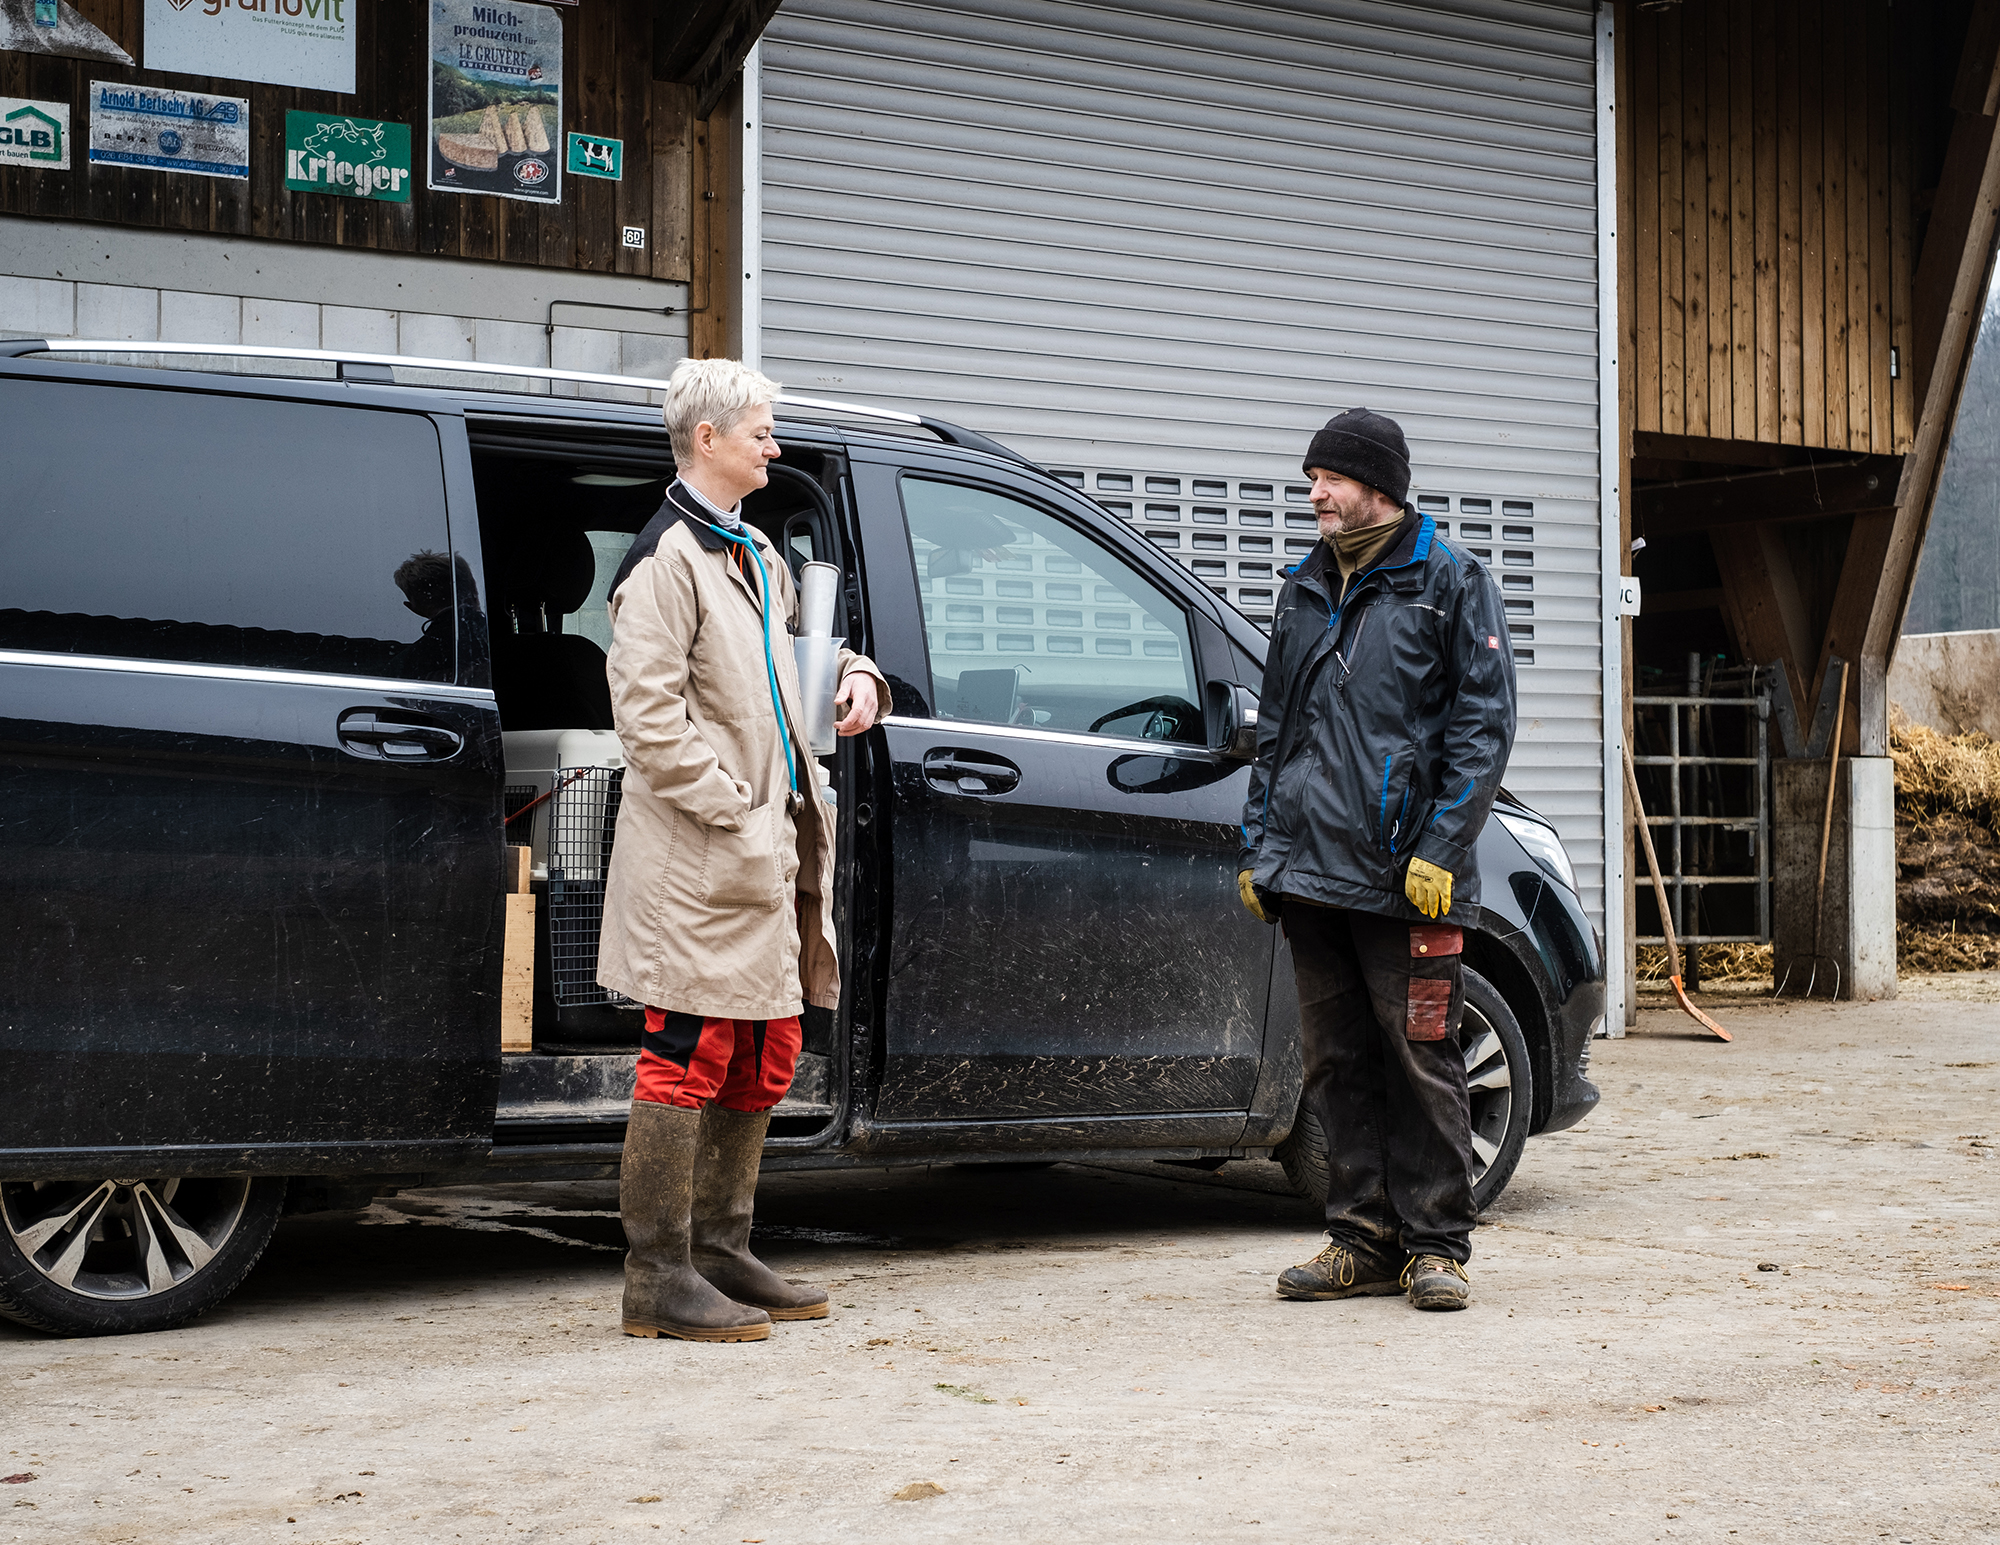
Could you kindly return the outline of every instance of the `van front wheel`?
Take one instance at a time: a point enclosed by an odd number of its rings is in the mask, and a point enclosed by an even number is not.
[[[247,1275],[272,1237],[284,1202],[286,1179],[227,1176],[0,1182],[0,1314],[36,1329],[71,1336],[155,1331],[180,1326],[221,1302]]]

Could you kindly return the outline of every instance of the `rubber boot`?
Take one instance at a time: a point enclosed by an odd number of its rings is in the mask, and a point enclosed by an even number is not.
[[[748,1249],[755,1193],[770,1112],[742,1113],[712,1103],[701,1112],[700,1155],[694,1178],[691,1262],[707,1281],[729,1297],[767,1312],[772,1320],[822,1319],[829,1315],[828,1295],[823,1289],[792,1285],[755,1258]]]
[[[763,1340],[770,1336],[770,1316],[719,1293],[690,1263],[690,1219],[702,1118],[697,1112],[635,1099],[631,1107],[620,1175],[620,1212],[628,1241],[621,1325],[626,1335],[722,1342]]]

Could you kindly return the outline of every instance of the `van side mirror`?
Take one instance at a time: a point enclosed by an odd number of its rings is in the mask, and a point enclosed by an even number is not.
[[[1210,681],[1207,685],[1209,735],[1211,747],[1226,759],[1236,761],[1250,761],[1255,759],[1259,702],[1258,695],[1247,688],[1230,682]]]

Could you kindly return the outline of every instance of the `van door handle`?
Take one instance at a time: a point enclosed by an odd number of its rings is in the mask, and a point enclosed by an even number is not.
[[[926,753],[923,762],[924,775],[930,786],[943,792],[982,795],[1005,793],[1014,789],[1020,782],[1021,774],[1019,767],[1005,759],[987,753],[953,749],[936,749]]]
[[[434,761],[450,759],[464,748],[464,737],[440,726],[386,717],[380,710],[356,708],[342,713],[336,727],[341,748],[355,756],[388,761]]]

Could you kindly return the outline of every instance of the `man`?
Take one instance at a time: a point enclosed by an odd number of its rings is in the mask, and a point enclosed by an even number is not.
[[[796,594],[784,557],[741,517],[742,499],[767,484],[778,384],[734,360],[683,360],[670,379],[663,411],[679,475],[612,580],[607,671],[626,765],[601,938],[599,983],[647,1006],[621,1174],[620,1209],[629,1241],[621,1328],[629,1335],[712,1341],[764,1340],[774,1319],[826,1318],[827,1294],[780,1279],[748,1251],[754,1192],[771,1111],[793,1080],[803,1003],[834,1009],[841,990],[832,917],[834,829],[805,737],[803,705],[789,629],[796,624]],[[870,730],[889,709],[888,687],[871,661],[842,649],[836,698],[842,736]]]
[[[1407,440],[1394,420],[1361,408],[1337,416],[1313,437],[1303,463],[1322,540],[1290,576],[1280,597],[1265,674],[1238,882],[1244,905],[1264,922],[1281,918],[1292,950],[1300,1004],[1306,1102],[1328,1141],[1327,1246],[1316,1259],[1282,1273],[1277,1291],[1300,1300],[1407,1293],[1418,1309],[1459,1309],[1469,1301],[1470,1234],[1474,1224],[1468,1091],[1457,1037],[1462,1011],[1460,919],[1479,902],[1474,850],[1509,755],[1515,724],[1514,674],[1502,603],[1488,572],[1406,501],[1410,480]]]

